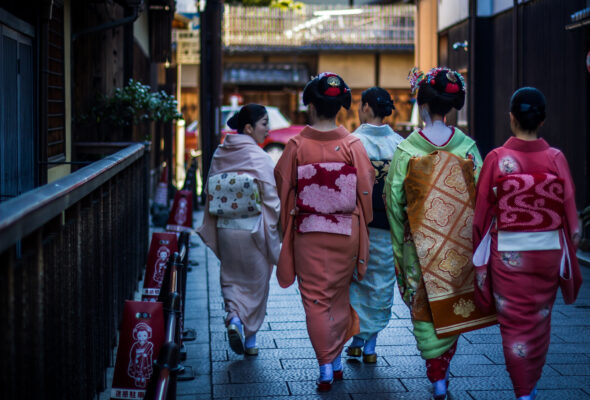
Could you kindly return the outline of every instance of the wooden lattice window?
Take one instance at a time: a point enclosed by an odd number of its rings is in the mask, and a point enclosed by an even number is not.
[[[65,110],[64,47],[64,14],[62,6],[54,5],[52,12],[52,16],[47,25],[47,30],[46,93],[47,110],[46,117],[47,149],[47,157],[48,161],[53,162],[65,159],[65,141],[66,137],[65,126]]]

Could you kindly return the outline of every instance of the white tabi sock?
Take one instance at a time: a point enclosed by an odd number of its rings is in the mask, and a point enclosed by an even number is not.
[[[354,336],[351,344],[350,347],[356,348],[360,348],[364,346],[365,341],[359,337],[358,336]]]
[[[249,349],[252,348],[256,347],[256,334],[254,334],[245,338],[245,348]]]
[[[341,355],[338,355],[334,360],[332,363],[332,367],[333,371],[341,371],[343,368],[341,359]]]
[[[366,355],[376,354],[375,353],[376,341],[377,337],[377,333],[373,335],[365,342],[363,353]]]
[[[320,378],[319,380],[323,382],[331,382],[333,379],[333,367],[331,363],[329,364],[320,365]]]

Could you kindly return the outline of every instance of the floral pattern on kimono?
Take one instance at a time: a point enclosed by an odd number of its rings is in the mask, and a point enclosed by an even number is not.
[[[317,163],[298,166],[297,201],[298,214],[296,223],[298,232],[302,233],[309,232],[320,232],[350,235],[352,230],[352,220],[351,215],[356,206],[356,189],[357,183],[356,168],[343,163],[335,162],[328,163]]]

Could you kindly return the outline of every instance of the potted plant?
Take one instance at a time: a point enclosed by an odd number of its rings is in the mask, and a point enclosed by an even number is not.
[[[98,134],[98,140],[110,141],[129,140],[130,127],[136,126],[144,128],[143,140],[151,140],[151,130],[147,125],[152,122],[168,123],[175,120],[182,119],[182,114],[178,112],[177,101],[174,96],[168,94],[164,91],[153,92],[149,86],[131,78],[124,88],[117,88],[111,96],[100,95],[90,108],[88,112],[79,116],[79,122],[83,125],[96,127]]]

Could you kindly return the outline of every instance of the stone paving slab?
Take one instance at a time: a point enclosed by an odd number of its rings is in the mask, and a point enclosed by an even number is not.
[[[393,399],[421,400],[430,398],[430,384],[425,376],[425,366],[415,345],[409,313],[396,290],[391,320],[379,337],[377,349],[378,359],[376,364],[364,364],[357,359],[343,355],[344,381],[335,383],[332,392],[319,394],[314,389],[319,368],[308,337],[304,314],[297,286],[282,290],[272,277],[266,318],[258,335],[259,357],[246,357],[235,354],[229,349],[224,321],[225,313],[219,283],[219,262],[194,233],[188,258],[198,263],[188,275],[186,303],[185,326],[197,330],[197,341],[186,342],[187,360],[182,364],[192,367],[197,375],[195,380],[177,383],[177,400],[227,399],[253,400],[257,399],[322,400],[370,400]],[[559,400],[590,399],[590,268],[582,268],[585,282],[575,305],[565,305],[559,293],[553,310],[551,344],[542,376],[538,384],[538,400]],[[505,400],[514,399],[511,383],[505,368],[499,326],[495,325],[483,329],[466,333],[460,337],[457,352],[451,365],[450,400]],[[112,379],[113,368],[108,368],[106,375],[109,386]],[[108,388],[96,398],[106,400],[110,393]],[[202,214],[196,213],[195,221],[200,221]]]
[[[296,285],[286,289],[280,288],[273,275],[272,279],[266,317],[258,335],[259,357],[245,357],[234,354],[229,348],[223,319],[225,315],[219,282],[219,260],[201,244],[191,249],[190,258],[200,263],[189,275],[185,322],[198,330],[198,341],[187,345],[187,360],[198,372],[197,380],[190,382],[180,382],[178,400],[213,398],[220,399],[366,400],[396,399],[421,400],[430,398],[430,384],[425,376],[425,366],[415,345],[409,313],[396,290],[392,317],[386,329],[380,334],[377,347],[378,359],[377,364],[369,365],[343,354],[344,380],[336,383],[330,393],[318,394],[314,388],[319,368],[308,336],[303,309]],[[546,365],[538,385],[539,391],[538,400],[590,399],[590,283],[585,283],[575,305],[564,305],[559,293],[553,312],[551,342]],[[450,400],[504,400],[514,399],[511,382],[505,368],[499,327],[496,325],[462,335],[451,367]],[[590,268],[582,268],[586,282],[590,282]],[[196,235],[191,235],[191,242],[200,242]]]
[[[537,400],[577,400],[590,399],[589,395],[581,390],[538,390]],[[467,391],[475,400],[490,400],[513,399],[514,397],[512,391],[504,390],[494,392],[482,391]]]

